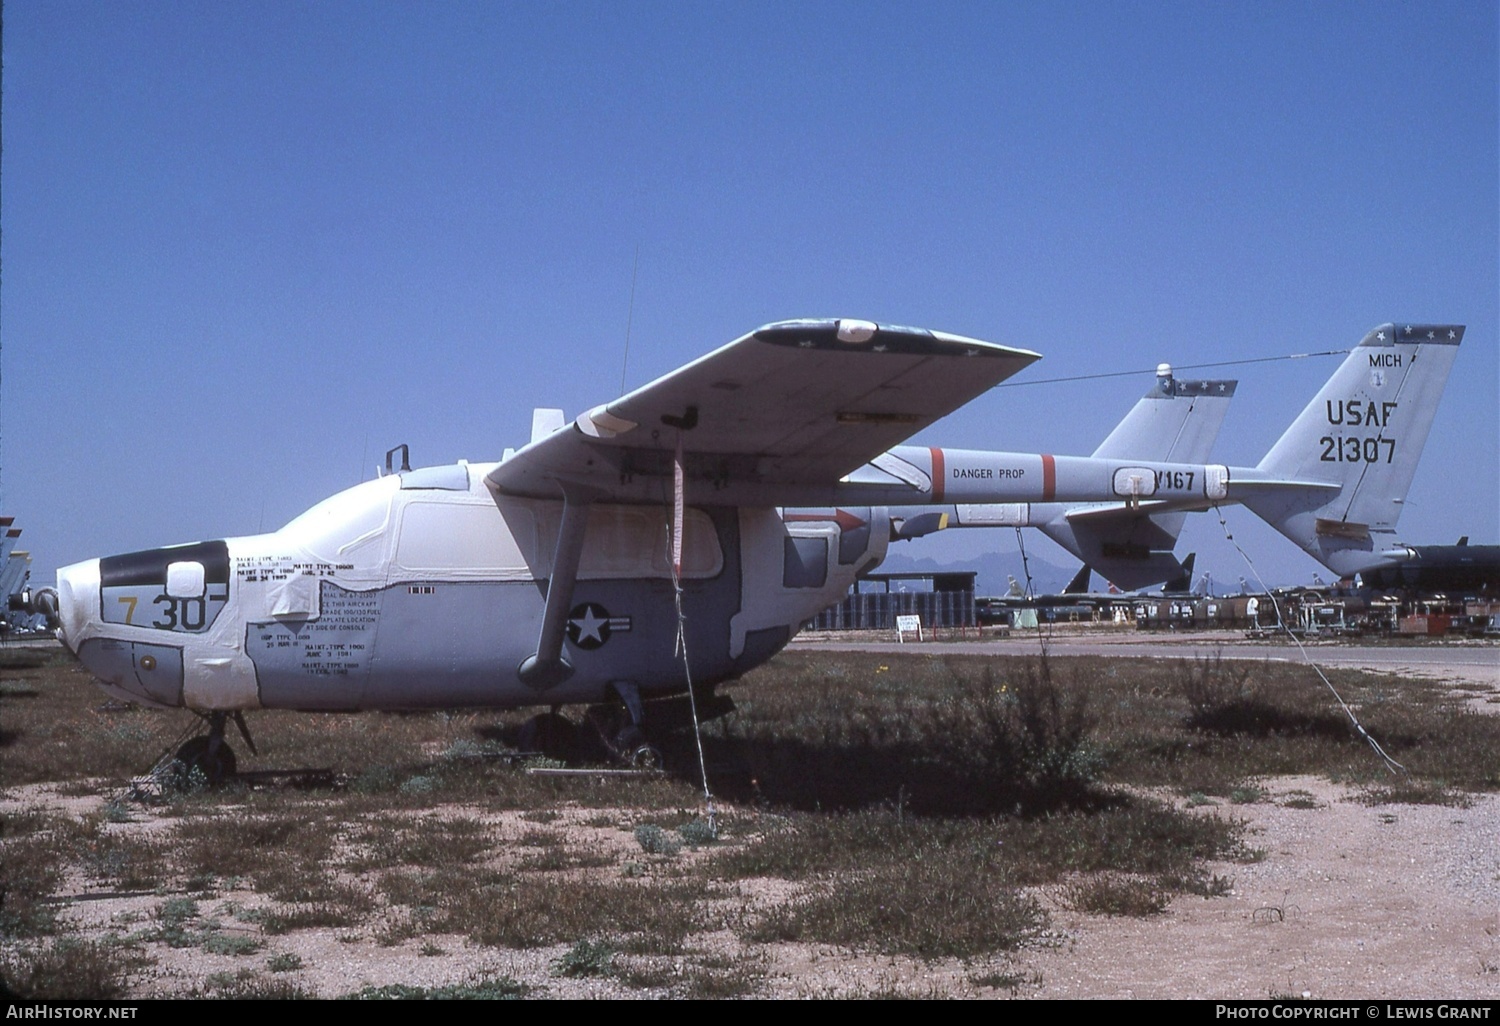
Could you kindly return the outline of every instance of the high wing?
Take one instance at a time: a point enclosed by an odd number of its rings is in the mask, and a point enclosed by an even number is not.
[[[591,500],[661,502],[671,477],[675,448],[681,438],[688,501],[778,503],[778,496],[811,486],[828,486],[1040,358],[1037,353],[939,332],[846,319],[786,321],[769,324],[625,396],[584,413],[566,427],[519,450],[489,474],[488,481],[504,494],[561,499],[566,491]]]

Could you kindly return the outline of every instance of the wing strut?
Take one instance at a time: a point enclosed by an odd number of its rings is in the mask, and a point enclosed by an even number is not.
[[[564,502],[556,549],[548,584],[544,614],[535,653],[523,660],[518,669],[518,676],[527,686],[541,690],[566,681],[575,669],[562,655],[567,619],[584,543],[589,514],[594,495],[593,491],[570,484],[563,484]]]

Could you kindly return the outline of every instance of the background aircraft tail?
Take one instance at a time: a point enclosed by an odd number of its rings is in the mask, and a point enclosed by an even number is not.
[[[1394,530],[1465,329],[1459,325],[1385,325],[1369,332],[1258,465],[1266,480],[1242,483],[1234,489],[1241,502],[1324,565],[1344,576],[1383,562],[1381,553],[1396,546]]]
[[[1111,583],[1128,590],[1171,581],[1190,574],[1172,553],[1187,514],[1178,511],[1148,515],[1124,505],[1071,507],[1034,505],[1030,514],[1041,531]],[[1158,382],[1134,407],[1093,453],[1094,457],[1188,463],[1206,463],[1238,384],[1233,380],[1179,380],[1165,363],[1158,370]]]
[[[1184,569],[1172,552],[1186,514],[1172,511],[1151,514],[1123,503],[1066,504],[1058,503],[892,507],[893,539],[912,539],[952,527],[1036,527],[1114,585],[1132,590],[1181,577]],[[1095,457],[1201,464],[1207,460],[1237,386],[1236,380],[1178,380],[1168,364],[1161,364],[1154,386],[1140,399],[1094,452]]]
[[[1192,577],[1196,553],[1190,553],[1182,562],[1181,567],[1182,572],[1177,578],[1165,582],[1163,586],[1163,593],[1193,593],[1193,584]]]

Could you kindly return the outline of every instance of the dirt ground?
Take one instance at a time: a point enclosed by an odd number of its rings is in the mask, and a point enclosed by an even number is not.
[[[730,965],[753,966],[753,995],[791,998],[880,995],[1041,999],[1105,998],[1358,999],[1440,998],[1500,1000],[1500,795],[1475,795],[1468,806],[1365,804],[1352,789],[1312,776],[1263,779],[1264,799],[1251,804],[1202,805],[1199,813],[1242,818],[1258,861],[1210,865],[1231,886],[1220,897],[1179,896],[1162,914],[1139,919],[1086,916],[1062,906],[1055,888],[1037,892],[1052,918],[1045,938],[1020,952],[967,962],[891,957],[807,944],[746,945],[729,932],[695,937],[690,946]],[[264,899],[227,890],[200,902],[203,913],[221,920],[224,932],[262,941],[254,955],[215,954],[196,947],[149,946],[154,964],[133,980],[132,992],[141,998],[185,994],[218,974],[255,973],[326,998],[395,983],[428,988],[504,976],[525,984],[532,998],[650,998],[682,992],[670,985],[630,985],[614,975],[572,979],[555,972],[565,945],[514,951],[470,945],[460,936],[422,936],[385,946],[372,928],[299,930],[270,938],[234,913]],[[89,934],[128,933],[150,923],[170,894],[115,894],[72,880],[62,896],[69,919]],[[1404,670],[1463,694],[1477,710],[1500,713],[1499,648],[1473,663],[1414,664]],[[0,817],[40,805],[79,816],[104,808],[104,794],[81,795],[75,783],[64,794],[44,784],[0,792]],[[616,847],[621,861],[640,853],[629,831],[590,828],[599,809],[561,809],[570,837],[589,831],[588,844]],[[501,843],[535,828],[517,813],[470,807],[455,811],[481,820]],[[750,880],[739,885],[738,901],[752,903],[788,883]],[[131,830],[165,830],[172,820],[136,809]],[[301,962],[295,970],[277,973],[267,967],[291,955]]]
[[[1486,796],[1465,807],[1360,804],[1341,787],[1314,778],[1281,778],[1270,782],[1271,801],[1232,809],[1250,822],[1250,844],[1266,852],[1262,862],[1215,867],[1234,881],[1232,894],[1218,898],[1179,897],[1164,916],[1152,919],[1085,919],[1059,909],[1053,916],[1067,938],[1054,950],[1027,953],[1021,963],[1043,975],[1037,997],[1262,998],[1306,995],[1316,998],[1500,998],[1500,797]]]
[[[694,940],[728,960],[751,959],[762,976],[756,995],[794,998],[891,994],[925,997],[1110,998],[1500,998],[1500,796],[1483,796],[1467,807],[1361,804],[1338,785],[1310,777],[1269,780],[1265,801],[1201,810],[1248,820],[1250,845],[1265,854],[1258,862],[1214,865],[1211,870],[1233,881],[1229,894],[1214,898],[1179,896],[1162,915],[1139,919],[1084,916],[1060,907],[1053,892],[1041,891],[1053,923],[1044,941],[1015,955],[965,963],[862,955],[836,948],[793,944],[745,947],[727,933]],[[530,986],[530,997],[648,997],[665,995],[665,988],[630,986],[609,977],[560,978],[553,967],[565,946],[511,952],[467,945],[462,937],[426,937],[382,947],[368,930],[308,929],[269,939],[257,955],[246,957],[152,945],[157,964],[135,982],[139,996],[181,994],[214,975],[264,967],[274,955],[296,955],[302,967],[279,978],[326,997],[393,983],[432,987],[506,975]],[[69,916],[92,932],[147,920],[163,899],[156,895],[118,895],[79,888]],[[83,813],[94,801],[29,788],[11,792],[1,811],[39,803]],[[206,914],[256,900],[252,894],[224,893],[202,904]],[[526,828],[511,812],[483,816],[502,837]],[[225,917],[226,932],[257,933]],[[755,901],[754,884],[746,884],[743,899]]]

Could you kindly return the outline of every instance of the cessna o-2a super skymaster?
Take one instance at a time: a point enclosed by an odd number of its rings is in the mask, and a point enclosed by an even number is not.
[[[1255,468],[902,446],[898,443],[1032,363],[1037,353],[937,332],[844,319],[770,323],[656,381],[563,424],[560,415],[499,463],[449,465],[389,474],[328,498],[274,533],[164,548],[82,562],[59,570],[60,636],[111,695],[130,701],[199,711],[211,728],[178,753],[213,776],[233,771],[234,758],[223,738],[226,717],[257,708],[312,710],[552,707],[532,724],[560,728],[559,707],[582,702],[624,707],[616,748],[646,756],[643,700],[685,692],[688,681],[678,647],[677,579],[692,682],[703,692],[768,660],[811,618],[883,559],[891,534],[890,507],[1003,505],[1007,523],[1028,524],[1029,503],[1093,502],[1088,517],[1136,518],[1242,502],[1340,575],[1382,561],[1462,334],[1462,326],[1384,326],[1369,333],[1263,460]],[[782,517],[783,507],[824,508],[825,518]]]

